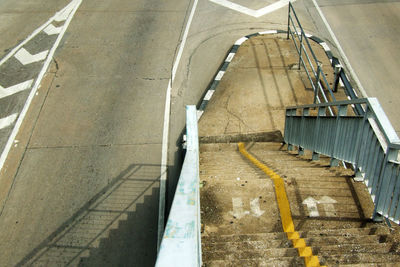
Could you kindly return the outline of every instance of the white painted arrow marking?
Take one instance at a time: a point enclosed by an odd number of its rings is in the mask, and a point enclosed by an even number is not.
[[[16,113],[13,114],[7,117],[3,118],[0,119],[0,129],[2,129],[8,127],[13,124],[16,119],[18,116],[18,114]]]
[[[327,196],[323,196],[318,202],[319,204],[323,204],[323,207],[325,211],[326,216],[331,216],[329,217],[335,216],[335,209],[333,204],[337,203],[337,201]]]
[[[232,198],[232,202],[233,210],[231,213],[232,215],[238,219],[240,219],[246,215],[247,215],[251,212],[247,211],[244,211],[244,206],[243,202],[241,198]]]
[[[10,87],[6,88],[3,88],[0,84],[0,99],[17,93],[19,92],[30,88],[33,82],[33,79],[32,79]]]
[[[323,207],[325,211],[326,216],[335,216],[335,211],[334,206],[333,204],[337,203],[337,201],[327,196],[323,196],[320,200],[317,200],[311,197],[306,198],[302,203],[306,205],[309,211],[309,216],[312,217],[318,217],[319,215],[317,204],[323,204]]]
[[[60,27],[56,27],[52,24],[49,24],[44,30],[44,32],[48,35],[52,35],[59,34],[62,30],[62,26]]]
[[[259,217],[265,213],[265,211],[263,211],[260,209],[259,198],[256,198],[251,201],[250,200],[250,204],[251,210],[255,217]]]
[[[318,217],[319,215],[318,208],[317,210],[317,205],[318,201],[311,197],[307,197],[302,203],[306,205],[309,211],[309,216],[312,217]]]
[[[228,0],[208,0],[212,2],[228,8],[247,15],[252,16],[257,18],[272,12],[285,6],[287,6],[290,0],[281,0],[274,3],[263,8],[256,10],[251,9],[238,4],[232,2]]]
[[[21,62],[21,64],[25,65],[40,61],[46,59],[48,52],[48,50],[44,51],[34,55],[30,54],[26,49],[22,48],[15,54],[15,58]]]

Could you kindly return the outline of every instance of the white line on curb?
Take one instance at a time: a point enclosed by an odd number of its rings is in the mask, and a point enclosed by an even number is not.
[[[158,237],[157,250],[159,250],[164,230],[165,206],[165,197],[167,174],[168,152],[168,147],[169,125],[170,118],[171,96],[172,87],[179,64],[188,35],[189,29],[193,19],[193,17],[199,0],[195,0],[192,7],[190,15],[188,19],[179,49],[172,70],[171,78],[169,81],[166,92],[166,96],[164,118],[162,146],[161,170],[160,177],[160,191],[159,206],[158,229]]]

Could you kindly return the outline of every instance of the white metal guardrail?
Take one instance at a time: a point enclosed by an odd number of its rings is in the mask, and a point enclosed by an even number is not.
[[[200,206],[199,181],[199,151],[197,121],[197,112],[195,106],[186,106],[186,117],[187,145],[185,157],[178,183],[170,212],[159,251],[156,263],[156,267],[179,266],[184,266],[193,267],[202,265],[201,250],[201,237]]]
[[[400,216],[400,164],[397,160],[400,147],[400,140],[376,98],[361,99],[290,107],[286,109],[286,115],[284,139],[290,149],[297,145],[300,153],[305,149],[313,151],[313,159],[318,159],[319,153],[331,157],[331,165],[337,165],[340,160],[353,164],[357,176],[362,177],[368,188],[375,206],[373,217],[377,221],[381,215],[399,224]],[[361,105],[365,115],[356,115],[353,109],[353,105]],[[336,115],[331,115],[328,109],[333,110]]]

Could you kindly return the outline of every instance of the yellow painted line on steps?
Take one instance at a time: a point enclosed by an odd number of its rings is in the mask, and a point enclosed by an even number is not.
[[[318,257],[312,254],[312,248],[306,245],[305,239],[300,238],[299,232],[295,231],[293,220],[291,214],[289,200],[288,200],[285,188],[284,181],[280,176],[271,169],[262,163],[253,156],[246,151],[244,143],[239,143],[238,146],[241,153],[255,165],[262,170],[271,178],[274,183],[275,190],[283,229],[287,236],[289,240],[291,240],[294,248],[297,248],[299,256],[304,258],[305,265],[308,267],[321,267]]]

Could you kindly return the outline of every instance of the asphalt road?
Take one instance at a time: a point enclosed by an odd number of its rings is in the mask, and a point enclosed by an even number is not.
[[[84,0],[79,6],[54,54],[44,77],[40,84],[13,143],[0,175],[1,212],[0,217],[0,264],[6,266],[19,265],[69,265],[92,266],[109,265],[152,266],[156,256],[156,245],[160,171],[165,104],[167,88],[175,61],[177,69],[171,92],[171,105],[168,146],[168,204],[172,199],[173,191],[179,172],[181,157],[181,137],[185,121],[184,105],[198,103],[233,43],[244,35],[268,29],[285,29],[287,9],[283,8],[258,18],[238,12],[209,1],[199,1],[179,60],[178,53],[195,1],[176,0],[172,1]],[[65,1],[7,1],[0,3],[0,17],[5,18],[1,24],[0,32],[6,36],[0,43],[4,58],[13,48],[69,2]],[[4,88],[31,79],[35,82],[46,59],[24,65],[13,56],[2,67],[0,82]],[[47,35],[42,32],[22,47],[32,54],[38,54],[51,49],[57,41],[57,35]],[[0,113],[1,118],[10,113],[20,114],[30,91],[26,89],[3,99],[0,106],[7,106]],[[274,1],[238,1],[253,9],[259,9]],[[16,122],[2,129],[0,143],[4,146]],[[64,27],[68,20],[51,23],[56,27]]]
[[[358,77],[365,91],[367,97],[377,97],[390,120],[398,135],[400,135],[400,120],[398,116],[398,108],[400,104],[400,93],[399,95],[400,81],[398,78],[398,71],[400,68],[400,54],[399,50],[400,44],[400,1],[392,0],[369,0],[365,1],[355,0],[338,0],[334,1],[322,0],[316,0],[344,51],[354,71]],[[331,40],[331,47],[336,48],[327,32],[326,28],[316,11],[314,6],[310,0],[302,2],[307,8],[310,16],[312,17],[317,33],[328,40]]]

